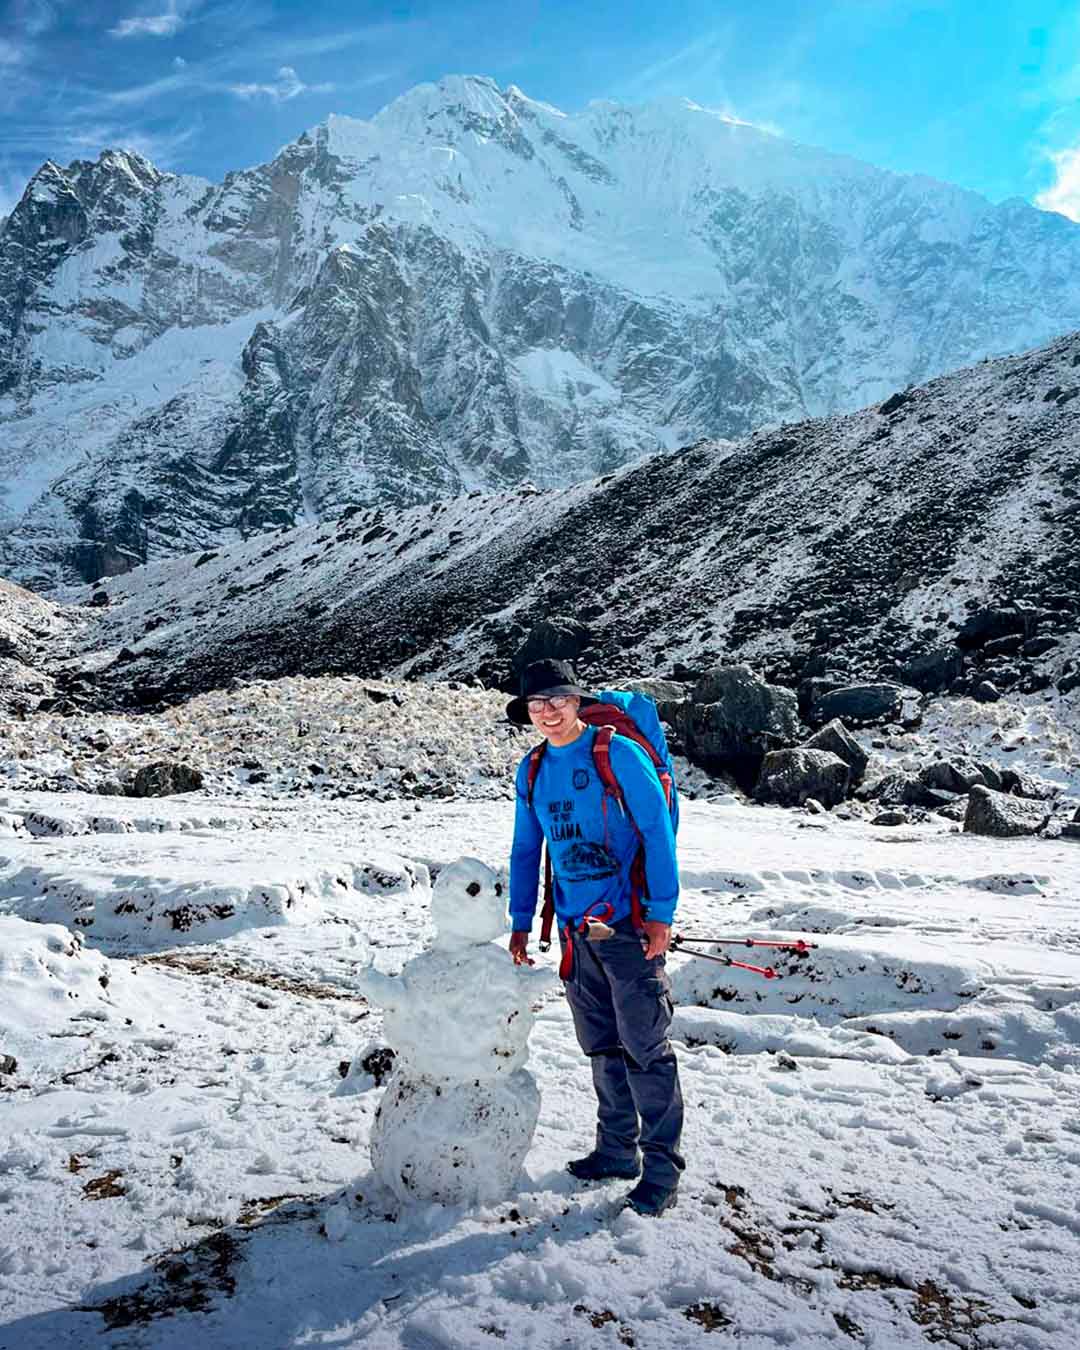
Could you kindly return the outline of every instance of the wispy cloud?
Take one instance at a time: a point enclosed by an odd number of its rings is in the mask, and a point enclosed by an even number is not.
[[[1056,177],[1054,183],[1035,197],[1035,205],[1045,210],[1058,212],[1080,223],[1080,144],[1072,148],[1050,153],[1050,157],[1054,164]]]
[[[198,73],[186,66],[176,67],[176,73],[137,85],[110,91],[99,96],[104,104],[116,106],[134,106],[159,99],[164,95],[199,86],[204,87]]]
[[[24,58],[24,53],[18,45],[8,40],[0,38],[0,67],[6,67],[21,64]]]
[[[36,38],[46,33],[54,27],[57,21],[59,7],[58,0],[15,0],[14,11],[14,19],[17,29],[32,38]]]
[[[169,0],[165,12],[154,15],[137,15],[122,19],[108,31],[111,37],[121,39],[136,37],[171,37],[176,35],[185,24],[186,18],[183,10],[188,6],[180,7],[175,0]]]
[[[274,84],[256,83],[235,84],[229,86],[229,92],[241,98],[246,99],[267,98],[274,102],[286,102],[305,93],[325,93],[332,92],[335,86],[331,83],[308,85],[301,80],[292,66],[282,66],[278,71],[278,79]]]

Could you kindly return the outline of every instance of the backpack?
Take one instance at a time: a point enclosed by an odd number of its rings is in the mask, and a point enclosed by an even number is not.
[[[602,690],[597,695],[599,702],[582,707],[577,714],[582,722],[600,728],[593,744],[593,758],[597,776],[604,788],[604,810],[610,798],[626,814],[625,799],[611,764],[610,745],[612,736],[618,734],[634,742],[646,753],[657,775],[670,811],[674,832],[678,827],[679,811],[673,764],[654,700],[644,693]],[[631,913],[634,926],[639,929],[643,922],[642,898],[647,896],[644,843],[638,831],[639,847],[631,868]],[[544,897],[541,919],[540,951],[549,951],[555,910],[550,852],[545,844]],[[535,784],[547,745],[545,740],[531,751],[527,770],[528,802],[531,807]]]

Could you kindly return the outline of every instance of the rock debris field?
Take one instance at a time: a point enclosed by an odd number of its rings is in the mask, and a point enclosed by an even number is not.
[[[445,865],[467,853],[498,869],[506,864],[513,824],[508,772],[530,738],[500,723],[502,697],[476,689],[297,679],[202,696],[173,711],[141,717],[36,714],[6,726],[0,769],[0,1348],[326,1345],[374,1347],[572,1346],[925,1347],[1072,1350],[1080,1257],[1080,840],[1063,835],[1000,839],[977,836],[936,812],[895,826],[874,825],[856,800],[824,811],[758,806],[699,773],[684,774],[679,931],[692,936],[806,940],[806,954],[773,954],[776,979],[673,953],[674,1037],[687,1102],[686,1171],[678,1208],[656,1223],[620,1210],[625,1183],[578,1186],[562,1167],[590,1146],[595,1102],[551,956],[538,956],[528,1067],[540,1091],[540,1118],[513,1195],[501,1203],[445,1206],[402,1202],[373,1173],[369,1144],[393,1049],[367,968],[392,979],[431,942],[431,885]],[[1080,800],[1074,709],[1036,698],[988,705],[942,699],[915,729],[860,732],[872,779],[941,755],[978,756],[1055,786],[1060,815]],[[160,762],[201,773],[202,787],[162,798],[101,792]],[[762,953],[712,944],[754,963]]]

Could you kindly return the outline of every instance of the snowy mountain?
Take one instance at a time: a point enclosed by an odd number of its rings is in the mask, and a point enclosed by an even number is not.
[[[996,207],[969,192],[807,148],[680,100],[633,109],[604,102],[571,117],[483,78],[455,77],[411,90],[368,122],[332,116],[263,165],[213,183],[163,172],[134,153],[108,150],[95,163],[44,164],[0,230],[0,573],[40,589],[115,574],[139,562],[229,543],[278,526],[331,520],[349,505],[405,507],[475,489],[565,485],[706,435],[734,439],[761,427],[857,407],[986,354],[1027,348],[1080,325],[1080,226],[1013,200]]]
[[[990,361],[892,397],[872,409],[757,433],[736,445],[705,441],[568,489],[469,496],[394,513],[355,507],[333,522],[280,531],[215,551],[168,560],[100,583],[88,600],[71,691],[102,706],[174,702],[241,677],[344,672],[363,675],[472,677],[507,686],[514,654],[537,619],[562,615],[583,626],[581,668],[595,677],[662,673],[685,679],[723,660],[746,660],[788,685],[827,672],[895,676],[910,660],[939,653],[933,670],[903,677],[927,687],[971,689],[974,677],[988,676],[1002,689],[1080,685],[1080,338],[1080,333],[1026,355]]]

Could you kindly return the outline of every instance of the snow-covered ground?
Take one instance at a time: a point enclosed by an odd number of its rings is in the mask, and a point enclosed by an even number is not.
[[[680,845],[684,892],[677,928],[690,935],[804,936],[818,945],[805,957],[776,959],[777,981],[675,954],[676,1035],[687,1103],[686,1172],[679,1207],[656,1223],[618,1210],[625,1184],[578,1187],[562,1164],[589,1148],[594,1110],[590,1079],[557,980],[540,981],[530,1064],[543,1096],[539,1123],[516,1196],[491,1208],[403,1207],[373,1179],[367,1144],[381,1089],[361,1062],[381,1038],[381,1011],[361,997],[355,968],[374,949],[377,968],[393,974],[429,940],[430,876],[459,854],[505,863],[513,808],[504,801],[231,800],[195,794],[158,801],[32,792],[11,786],[0,801],[0,1053],[17,1061],[0,1079],[0,1348],[74,1346],[487,1346],[689,1346],[737,1337],[739,1345],[1073,1347],[1080,1246],[1080,842],[1064,839],[992,841],[958,834],[945,822],[895,829],[721,801],[687,803]],[[769,965],[765,952],[729,949],[738,958]]]

